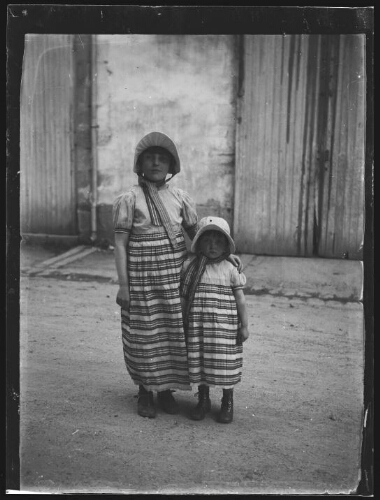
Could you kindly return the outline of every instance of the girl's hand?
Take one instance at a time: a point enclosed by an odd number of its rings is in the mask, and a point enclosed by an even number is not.
[[[236,267],[237,267],[238,272],[241,273],[243,268],[242,262],[241,262],[240,258],[233,254],[230,254],[228,258],[226,259],[229,261]]]
[[[119,287],[119,288],[116,299],[116,302],[122,309],[129,310],[130,300],[129,286],[125,285],[123,285]]]
[[[240,327],[238,331],[237,340],[237,345],[242,345],[242,343],[246,341],[249,337],[250,333],[249,332],[248,327]]]

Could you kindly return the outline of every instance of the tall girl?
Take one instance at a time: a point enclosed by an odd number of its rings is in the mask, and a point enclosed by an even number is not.
[[[180,161],[176,146],[168,136],[159,132],[152,132],[141,139],[136,147],[133,170],[138,176],[138,184],[115,200],[113,211],[115,238],[115,259],[119,285],[116,302],[121,306],[121,315],[123,350],[127,369],[134,383],[139,386],[138,413],[142,416],[155,417],[156,413],[152,391],[157,391],[160,404],[167,413],[175,413],[179,410],[170,389],[190,389],[188,374],[187,355],[183,329],[181,305],[178,291],[181,267],[187,254],[186,246],[181,226],[185,229],[192,240],[197,226],[197,216],[193,201],[183,190],[170,186],[166,181],[168,174],[175,175],[180,171]]]

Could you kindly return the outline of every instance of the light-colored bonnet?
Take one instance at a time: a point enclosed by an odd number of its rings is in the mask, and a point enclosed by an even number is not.
[[[196,253],[196,246],[199,239],[202,234],[207,231],[214,230],[221,232],[225,235],[229,243],[230,253],[233,254],[235,253],[235,245],[233,240],[230,234],[230,230],[229,225],[225,219],[219,217],[209,216],[201,219],[198,225],[198,230],[192,242],[191,248],[191,252]]]
[[[138,143],[136,147],[133,167],[133,171],[139,175],[139,171],[137,161],[141,153],[149,147],[156,146],[164,148],[171,153],[174,159],[175,163],[171,170],[172,176],[180,172],[180,161],[177,149],[175,144],[166,134],[159,132],[150,132],[141,139]]]

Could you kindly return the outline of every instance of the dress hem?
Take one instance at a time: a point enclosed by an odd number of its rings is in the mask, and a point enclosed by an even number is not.
[[[143,385],[146,390],[149,391],[153,391],[158,392],[168,390],[176,390],[191,391],[192,389],[193,388],[189,385],[175,384],[166,384],[158,386],[156,385],[141,384],[140,382],[133,380],[134,384],[138,386]]]

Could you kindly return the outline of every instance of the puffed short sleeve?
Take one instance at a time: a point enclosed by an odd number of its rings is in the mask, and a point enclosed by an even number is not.
[[[184,191],[180,190],[181,195],[182,199],[182,219],[183,217],[182,225],[186,231],[192,241],[195,235],[197,230],[198,220],[195,203],[191,197]]]
[[[243,273],[239,273],[236,267],[232,267],[230,277],[231,283],[231,287],[234,289],[244,288],[246,284],[246,277]]]
[[[120,232],[129,233],[132,227],[134,214],[135,202],[136,199],[134,191],[129,191],[118,196],[115,201],[113,205],[113,220],[114,232]]]

